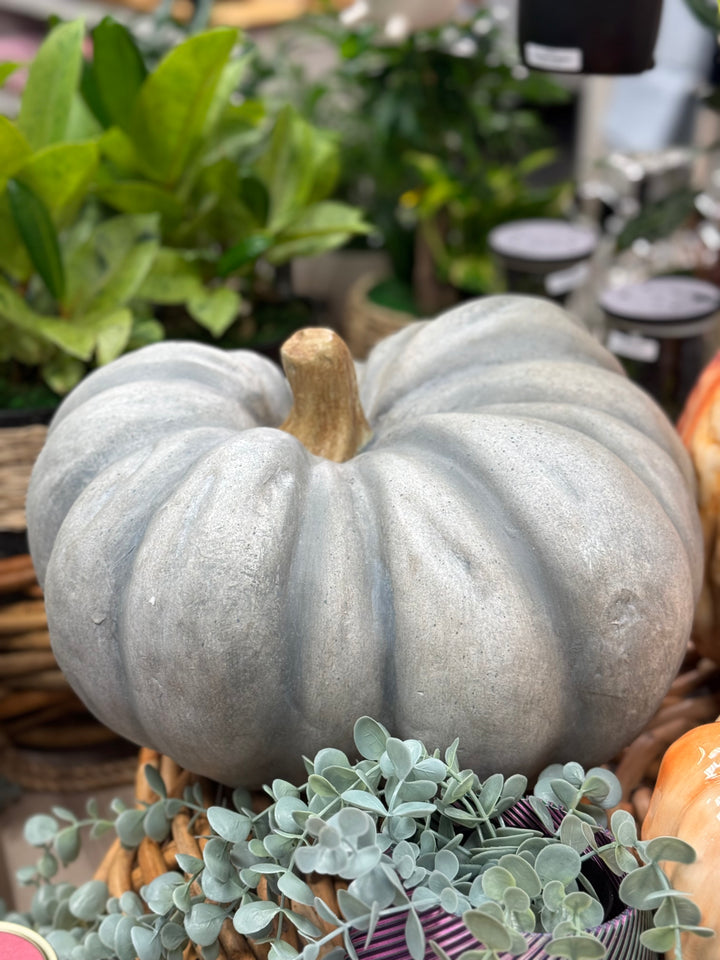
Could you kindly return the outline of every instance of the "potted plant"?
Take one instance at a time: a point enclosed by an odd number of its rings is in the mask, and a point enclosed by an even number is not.
[[[289,31],[287,62],[292,64],[294,47],[311,38],[327,44],[334,57],[329,71],[305,78],[295,64],[279,95],[297,97],[303,113],[340,134],[344,158],[341,188],[346,199],[363,207],[376,228],[369,241],[374,250],[380,244],[389,256],[388,275],[370,285],[369,301],[396,312],[396,325],[413,316],[432,316],[457,298],[499,291],[503,285],[487,244],[487,234],[496,225],[515,218],[556,214],[563,207],[564,187],[541,185],[536,173],[553,159],[550,136],[538,110],[568,103],[570,94],[544,74],[528,75],[488,10],[478,10],[471,19],[390,38],[377,23],[347,24],[336,18],[309,18]],[[260,90],[277,90],[282,77],[269,65],[255,77]]]
[[[170,328],[169,308],[195,322],[180,333],[219,339],[244,319],[246,329],[275,271],[299,254],[311,255],[341,244],[366,228],[358,210],[329,199],[339,170],[339,151],[332,136],[311,126],[289,107],[270,118],[259,101],[236,102],[235,91],[248,56],[235,29],[208,30],[183,40],[150,69],[127,28],[107,18],[92,33],[92,59],[83,57],[84,29],[80,21],[58,24],[50,33],[31,64],[17,120],[0,117],[0,235],[1,403],[24,403],[41,384],[41,402],[48,405],[75,385],[90,364],[104,364],[123,352],[162,338]]]
[[[390,948],[389,935],[401,936],[394,955],[423,960],[428,943],[442,960],[460,955],[482,960],[513,956],[584,958],[649,957],[680,944],[680,934],[713,935],[697,925],[699,912],[690,899],[672,889],[660,861],[691,862],[695,853],[685,841],[667,837],[639,841],[632,816],[620,809],[607,816],[620,797],[619,783],[609,770],[568,763],[547,767],[526,799],[526,777],[493,775],[481,782],[473,771],[460,768],[457,741],[444,751],[429,751],[419,740],[397,740],[378,722],[363,716],[354,726],[357,761],[329,746],[305,761],[308,779],[301,787],[276,778],[265,790],[271,804],[257,804],[245,790],[236,789],[223,805],[204,805],[201,785],[187,786],[182,798],[172,797],[155,767],[144,768],[155,800],[130,809],[115,801],[112,818],[103,818],[92,801],[83,821],[64,809],[29,818],[24,837],[41,852],[37,864],[21,871],[21,881],[36,887],[31,911],[5,917],[32,927],[49,939],[61,959],[178,960],[192,942],[204,958],[250,956],[259,945],[269,945],[269,960],[311,960],[335,943],[355,959],[375,956]],[[158,873],[136,893],[129,889],[108,899],[108,885],[99,878],[77,887],[54,881],[59,865],[76,859],[83,827],[97,834],[115,828],[122,850],[165,843],[179,815],[186,826],[207,817],[203,854],[176,853],[176,869]],[[322,877],[338,881],[319,895]]]

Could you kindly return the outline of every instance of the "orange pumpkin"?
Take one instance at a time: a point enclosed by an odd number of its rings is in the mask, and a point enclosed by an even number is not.
[[[720,547],[718,542],[720,529],[720,351],[704,370],[692,391],[677,425],[681,437],[691,456],[698,481],[698,505],[702,523],[705,549],[705,570],[703,587],[696,612],[693,635],[698,652],[720,663]]]
[[[683,960],[717,960],[720,955],[720,896],[717,889],[720,876],[720,719],[715,722],[696,727],[681,737],[670,746],[663,757],[649,809],[642,828],[642,840],[648,840],[658,836],[675,836],[691,844],[696,849],[697,859],[693,864],[665,863],[664,868],[675,889],[689,894],[702,912],[701,924],[715,930],[716,937],[706,938],[683,934]]]

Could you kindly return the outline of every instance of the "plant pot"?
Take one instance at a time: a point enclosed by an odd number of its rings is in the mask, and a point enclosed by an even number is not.
[[[603,924],[591,931],[607,947],[607,960],[657,960],[658,954],[644,947],[640,940],[641,934],[652,926],[652,914],[624,906],[617,895],[622,878],[615,876],[599,857],[589,859],[585,872],[604,903],[606,917]],[[426,937],[425,960],[434,960],[435,956],[430,945],[431,940],[437,942],[453,960],[465,951],[478,948],[478,943],[459,917],[449,914],[439,907],[421,913],[420,918]],[[380,919],[370,944],[365,945],[366,935],[361,932],[352,933],[352,940],[359,960],[412,960],[405,939],[406,913]],[[528,801],[522,800],[502,817],[508,825],[529,827],[547,833]],[[532,933],[526,935],[527,951],[515,960],[550,960],[545,948],[552,938],[550,933]],[[558,824],[562,818],[561,812],[551,811]],[[511,960],[511,954],[502,954],[502,960]],[[608,833],[607,841],[613,840]]]
[[[402,329],[417,318],[410,313],[373,302],[369,296],[371,290],[386,276],[375,274],[366,274],[358,279],[352,286],[348,294],[341,333],[355,359],[364,360],[374,345],[386,337]]]
[[[518,19],[518,36],[523,59],[528,67],[552,72],[625,75],[643,72],[654,65],[653,54],[658,32],[663,0],[549,0],[519,0]]]

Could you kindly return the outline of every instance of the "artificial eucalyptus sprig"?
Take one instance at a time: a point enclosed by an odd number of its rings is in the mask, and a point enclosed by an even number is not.
[[[526,777],[494,775],[484,781],[458,764],[457,740],[442,755],[416,740],[398,740],[377,722],[364,716],[355,724],[355,742],[360,759],[353,762],[341,751],[328,747],[306,762],[308,780],[300,787],[279,779],[266,788],[272,804],[257,814],[247,791],[235,790],[231,805],[205,808],[200,787],[187,788],[182,799],[169,798],[158,771],[148,766],[145,773],[159,800],[135,810],[113,802],[114,820],[103,818],[92,803],[85,821],[62,809],[28,820],[24,836],[42,852],[36,865],[21,872],[21,882],[37,886],[30,913],[10,918],[31,925],[50,940],[62,960],[179,960],[191,940],[208,960],[219,957],[221,932],[231,922],[236,932],[269,947],[269,960],[316,960],[321,951],[357,957],[354,938],[360,930],[369,944],[381,917],[404,915],[405,935],[412,960],[422,960],[427,946],[421,916],[433,907],[461,917],[480,943],[464,957],[468,960],[492,960],[526,951],[525,933],[548,932],[548,955],[583,960],[606,957],[605,945],[590,931],[604,920],[604,907],[583,866],[598,856],[621,880],[618,897],[628,906],[654,912],[654,926],[642,934],[642,943],[656,952],[674,948],[682,958],[680,934],[689,931],[708,936],[695,904],[672,889],[660,865],[664,861],[690,862],[696,856],[689,845],[673,837],[639,841],[633,818],[621,809],[613,811],[607,834],[607,813],[621,798],[615,775],[599,767],[586,772],[576,762],[549,767],[541,775],[527,804],[537,818],[538,829],[514,824],[511,812],[526,794]],[[113,826],[125,847],[136,847],[146,835],[162,843],[180,809],[206,815],[211,829],[200,858],[177,854],[177,869],[158,876],[139,891],[110,898],[104,882],[93,880],[78,887],[53,881],[59,865],[77,858],[82,827],[97,835]],[[348,886],[337,891],[337,910],[316,895],[308,880],[310,874],[340,877]],[[291,924],[304,944],[299,952],[282,937]],[[432,945],[440,960],[449,960],[440,946]]]

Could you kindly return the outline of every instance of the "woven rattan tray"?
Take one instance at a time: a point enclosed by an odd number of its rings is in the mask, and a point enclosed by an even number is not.
[[[136,750],[93,718],[72,691],[57,665],[51,649],[44,604],[29,555],[19,555],[0,559],[0,773],[26,789],[43,790],[82,790],[133,782]]]
[[[47,426],[40,424],[32,424],[27,426],[3,427],[0,433],[0,531],[20,532],[25,530],[25,497],[32,467],[43,445],[47,432]]]

